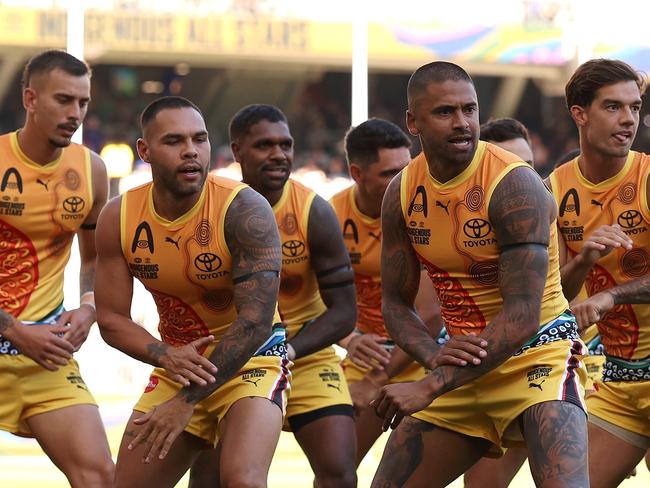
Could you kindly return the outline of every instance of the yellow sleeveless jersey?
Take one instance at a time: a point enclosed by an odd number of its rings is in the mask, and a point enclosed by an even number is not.
[[[585,287],[589,296],[610,288],[647,275],[650,270],[650,210],[648,206],[646,186],[650,167],[650,156],[631,150],[623,169],[615,176],[598,184],[592,184],[582,175],[578,163],[578,158],[556,169],[550,176],[552,189],[559,206],[558,221],[561,233],[572,256],[580,252],[585,239],[601,226],[619,224],[622,229],[633,241],[633,248],[629,250],[621,248],[612,251],[594,265],[585,282]],[[650,305],[640,304],[622,304],[614,307],[598,324],[599,332],[607,354],[625,359],[642,359],[650,356]]]
[[[40,321],[63,303],[64,269],[69,259],[73,237],[93,207],[92,175],[89,149],[75,143],[63,149],[60,158],[46,165],[42,166],[29,159],[19,147],[16,132],[0,136],[0,308],[22,321]]]
[[[403,170],[400,193],[407,234],[419,259],[425,266],[436,290],[441,306],[442,316],[450,335],[480,333],[502,308],[503,303],[498,284],[498,266],[499,248],[488,212],[491,196],[499,182],[513,169],[527,165],[514,155],[488,143],[479,142],[475,155],[469,166],[460,174],[446,183],[437,182],[430,174],[425,156],[422,152]],[[543,292],[540,325],[551,321],[567,309],[568,305],[561,288],[556,225],[552,222],[549,250],[549,269],[545,288]]]
[[[186,344],[201,337],[213,335],[218,341],[237,316],[233,299],[232,260],[224,235],[224,223],[227,210],[235,196],[247,186],[239,182],[209,174],[199,199],[192,209],[174,221],[168,221],[157,214],[154,208],[152,194],[152,182],[131,190],[122,195],[120,218],[121,244],[123,253],[131,274],[141,282],[154,298],[159,316],[159,332],[163,341],[173,345]]]
[[[308,240],[308,223],[311,206],[316,193],[294,180],[289,179],[284,187],[282,195],[273,208],[279,230],[282,247],[282,264],[281,281],[278,304],[281,316],[287,327],[287,337],[291,338],[298,332],[304,323],[316,318],[324,312],[326,308],[321,298],[316,276],[311,266],[310,251]]]
[[[373,219],[363,214],[356,205],[355,198],[357,186],[353,185],[333,196],[330,201],[335,210],[339,222],[343,232],[344,241],[354,270],[358,316],[356,328],[363,333],[374,333],[384,337],[388,337],[381,311],[381,276],[380,272],[381,264],[381,218]]]

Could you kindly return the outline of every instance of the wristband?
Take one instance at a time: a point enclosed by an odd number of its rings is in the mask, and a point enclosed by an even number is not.
[[[94,292],[90,291],[87,292],[83,293],[80,297],[80,306],[83,305],[87,305],[91,306],[96,311],[96,307],[94,301]]]

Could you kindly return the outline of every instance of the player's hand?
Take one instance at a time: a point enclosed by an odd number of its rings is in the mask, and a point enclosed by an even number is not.
[[[205,357],[201,355],[198,351],[202,350],[214,341],[214,336],[208,336],[199,338],[190,343],[180,347],[167,347],[164,354],[161,355],[159,359],[160,364],[167,372],[171,379],[185,386],[189,386],[191,382],[201,386],[215,382],[215,377],[213,376],[217,371],[217,367]]]
[[[76,348],[67,340],[59,336],[66,333],[68,328],[64,326],[52,325],[25,325],[21,324],[15,327],[15,331],[10,340],[16,345],[20,352],[33,360],[46,369],[52,371],[57,371],[58,366],[66,366]]]
[[[601,320],[605,314],[611,310],[615,305],[613,295],[607,291],[603,291],[594,295],[583,301],[571,307],[577,322],[579,331],[583,331],[591,325]]]
[[[391,354],[383,346],[387,339],[376,334],[357,334],[347,343],[347,357],[357,365],[363,368],[373,368],[381,370],[390,363]]]
[[[387,380],[380,382],[372,379],[368,376],[364,376],[360,381],[349,384],[349,389],[355,412],[358,413],[368,408],[371,402],[377,395],[380,388],[385,384]]]
[[[72,310],[63,312],[56,323],[59,326],[65,326],[67,329],[63,337],[74,346],[74,350],[78,351],[87,338],[91,327],[96,322],[96,314],[95,309],[92,305],[86,304],[81,304],[79,308]]]
[[[395,429],[404,417],[424,409],[435,399],[430,390],[421,380],[417,382],[401,383],[397,383],[385,386],[380,389],[377,397],[371,402],[370,406],[374,407],[375,413],[383,420],[382,428],[384,432],[390,428]]]
[[[142,427],[127,447],[130,451],[140,445],[144,445],[143,463],[150,463],[152,459],[157,458],[163,460],[168,453],[174,441],[186,427],[190,420],[194,411],[194,405],[177,396],[175,396],[142,416],[134,420],[135,425]]]
[[[488,355],[485,349],[487,346],[487,341],[477,336],[473,332],[468,335],[453,335],[440,349],[430,369],[434,369],[440,366],[446,365],[459,366],[465,366],[468,364],[479,365],[482,359]]]
[[[613,250],[619,248],[632,249],[632,240],[624,233],[619,225],[604,225],[600,227],[595,231],[585,240],[582,248],[580,254],[583,260],[588,266],[592,266],[601,258],[607,255]]]

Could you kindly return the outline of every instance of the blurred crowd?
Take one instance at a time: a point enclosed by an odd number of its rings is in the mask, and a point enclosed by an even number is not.
[[[92,102],[83,127],[83,143],[99,154],[110,144],[127,144],[131,149],[134,156],[131,169],[137,172],[141,170],[135,149],[135,142],[140,132],[138,115],[148,103],[159,96],[173,94],[185,96],[201,105],[199,87],[204,86],[212,76],[224,76],[224,71],[217,74],[214,69],[191,69],[187,66],[165,67],[129,67],[113,65],[101,65],[93,68]],[[343,136],[350,126],[351,83],[349,73],[325,71],[317,80],[298,83],[297,91],[286,98],[286,104],[277,103],[288,116],[296,143],[294,168],[319,173],[326,179],[348,176],[342,142]],[[563,97],[549,97],[544,95],[533,80],[529,80],[518,108],[512,116],[522,122],[529,130],[536,168],[545,177],[561,156],[578,146],[577,133],[564,104]],[[408,75],[396,74],[370,74],[369,79],[369,116],[383,118],[394,122],[405,129],[405,93]],[[206,113],[212,144],[212,169],[227,168],[234,161],[228,144],[227,125],[232,114],[210,107],[201,107]],[[0,130],[5,133],[22,125],[24,113],[21,105],[20,84],[18,79],[0,106]],[[650,152],[650,111],[645,107],[641,115],[641,123],[634,149]],[[498,79],[476,76],[475,81],[480,98],[481,92],[488,93]],[[485,110],[481,114],[481,122],[487,121],[493,115]],[[250,93],[250,103],[259,102],[258,93]],[[481,100],[482,107],[490,107],[490,100]],[[414,137],[413,154],[420,150]]]

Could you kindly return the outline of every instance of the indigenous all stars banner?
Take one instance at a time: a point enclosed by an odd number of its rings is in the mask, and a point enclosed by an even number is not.
[[[325,22],[312,19],[284,18],[266,15],[244,16],[211,14],[202,16],[182,13],[153,13],[145,11],[127,11],[87,10],[85,14],[85,39],[87,56],[99,62],[103,57],[118,53],[125,62],[143,62],[147,54],[155,54],[158,60],[174,56],[211,64],[226,59],[262,61],[284,61],[303,65],[350,66],[352,30],[350,23],[341,21]],[[467,22],[403,21],[370,22],[368,30],[369,63],[371,68],[407,70],[433,59],[447,59],[459,62],[495,65],[495,75],[505,65],[561,67],[576,57],[575,40],[579,35],[569,22],[513,21],[499,24],[490,19],[483,23],[473,17]],[[0,6],[0,49],[13,46],[38,47],[64,47],[66,40],[66,11]],[[594,43],[594,56],[618,57],[645,71],[650,71],[650,42],[641,40],[615,44]]]

